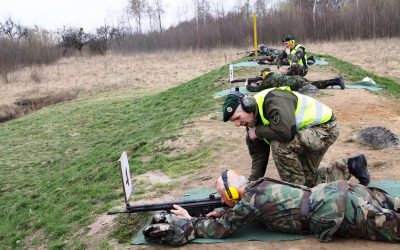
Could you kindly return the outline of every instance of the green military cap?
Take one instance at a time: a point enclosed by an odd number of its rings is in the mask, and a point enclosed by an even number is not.
[[[236,110],[239,105],[239,97],[235,95],[231,94],[229,94],[225,99],[222,110],[223,114],[223,121],[226,122],[227,122]]]
[[[283,37],[282,42],[286,42],[291,40],[295,40],[295,37],[292,35],[287,35]]]

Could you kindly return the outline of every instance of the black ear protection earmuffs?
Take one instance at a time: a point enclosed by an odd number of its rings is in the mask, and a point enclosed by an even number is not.
[[[246,95],[237,91],[235,91],[228,94],[238,97],[239,103],[242,107],[245,112],[250,113],[255,111],[256,105],[255,99],[251,96]]]
[[[239,199],[239,193],[237,189],[235,187],[231,186],[228,185],[227,174],[228,170],[223,170],[221,174],[221,178],[222,178],[225,190],[225,194],[228,200],[231,201],[235,202],[236,201]]]

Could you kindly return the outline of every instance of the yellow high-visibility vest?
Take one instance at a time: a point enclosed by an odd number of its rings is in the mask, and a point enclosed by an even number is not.
[[[331,119],[333,112],[330,108],[319,101],[311,97],[292,91],[291,91],[290,87],[281,87],[277,88],[272,88],[264,90],[255,95],[254,97],[256,101],[261,119],[264,125],[268,126],[271,123],[265,118],[263,110],[263,106],[265,98],[270,91],[274,90],[287,91],[295,95],[298,99],[295,113],[296,123],[296,129],[299,130],[303,128],[309,127],[327,122]]]
[[[307,65],[307,56],[306,52],[305,47],[300,44],[298,44],[290,51],[290,55],[293,56],[294,56],[297,51],[300,47],[303,47],[304,51],[304,57],[299,59],[297,62],[294,63],[301,65],[302,66]],[[289,59],[289,64],[291,65],[293,63],[292,60]]]

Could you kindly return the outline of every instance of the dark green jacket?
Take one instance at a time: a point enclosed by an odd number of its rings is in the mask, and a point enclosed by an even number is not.
[[[274,90],[269,93],[266,98],[263,106],[264,114],[265,118],[271,122],[269,126],[264,126],[259,115],[257,115],[256,134],[258,138],[267,138],[271,141],[274,140],[284,142],[289,142],[293,138],[296,133],[296,123],[295,112],[297,105],[297,97],[293,94],[287,91],[276,91]]]

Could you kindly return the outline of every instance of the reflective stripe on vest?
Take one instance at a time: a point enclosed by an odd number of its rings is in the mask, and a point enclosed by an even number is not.
[[[301,47],[304,49],[304,55],[303,57],[305,58],[301,58],[296,62],[298,64],[302,66],[304,66],[303,59],[304,59],[304,60],[306,64],[307,59],[307,55],[306,52],[305,47],[300,44],[298,44],[290,51],[290,55],[293,56],[294,56],[298,49]],[[291,65],[293,63],[292,60],[289,60],[289,64]]]
[[[296,126],[297,130],[302,128],[309,127],[320,124],[324,123],[330,120],[333,112],[330,108],[319,101],[311,97],[295,92],[293,92],[298,98],[297,106],[295,114],[296,118]]]
[[[273,90],[277,90],[288,91],[294,94],[298,99],[295,113],[296,121],[296,129],[298,130],[306,127],[310,127],[316,125],[324,123],[330,120],[332,116],[332,111],[330,108],[319,101],[313,98],[293,91],[288,87],[282,87],[278,88],[272,88],[264,90],[255,95],[254,97],[256,100],[260,116],[262,121],[264,125],[268,125],[271,123],[264,117],[263,106],[265,98],[269,92]]]

